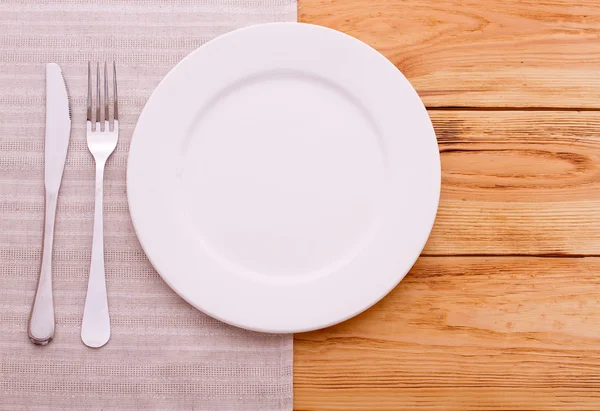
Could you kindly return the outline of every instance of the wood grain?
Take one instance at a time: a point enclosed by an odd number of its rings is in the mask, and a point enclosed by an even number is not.
[[[438,218],[423,255],[403,282],[379,304],[356,318],[332,328],[296,336],[294,375],[296,411],[331,410],[463,410],[600,410],[600,394],[600,166],[600,1],[537,0],[299,0],[300,20],[337,29],[365,41],[388,57],[411,81],[430,110],[440,146],[442,166],[442,191]],[[435,110],[462,107],[470,110]]]
[[[295,336],[295,410],[445,410],[600,410],[600,285],[600,258],[470,257],[423,257],[400,285],[380,303],[358,317],[332,328]]]
[[[435,226],[425,251],[425,255],[488,255],[600,255],[600,112],[460,111],[442,111],[430,110],[440,147],[442,166],[442,190],[439,211]]]
[[[600,3],[596,0],[571,1],[567,0],[488,0],[484,1],[442,0],[299,0],[299,21],[326,26],[345,32],[373,46],[387,57],[406,75],[429,107],[571,107],[600,109]]]

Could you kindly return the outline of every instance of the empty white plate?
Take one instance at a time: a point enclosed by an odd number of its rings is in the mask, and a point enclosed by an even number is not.
[[[140,117],[131,143],[127,180],[129,204],[135,229],[146,254],[163,279],[186,301],[215,318],[240,327],[267,332],[298,332],[326,327],[352,317],[379,301],[405,276],[423,249],[435,219],[440,189],[440,160],[435,134],[426,111],[414,89],[396,67],[371,47],[345,34],[318,26],[294,23],[277,23],[249,27],[221,36],[190,54],[165,77],[149,100]]]

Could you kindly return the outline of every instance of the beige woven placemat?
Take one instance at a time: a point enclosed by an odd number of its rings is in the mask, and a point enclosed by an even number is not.
[[[239,27],[264,22],[297,20],[296,0],[4,0],[0,2],[0,410],[10,411],[107,410],[244,410],[292,410],[292,337],[254,333],[227,326],[201,314],[172,292],[151,267],[136,238],[128,213],[125,185],[126,160],[131,135],[141,109],[158,82],[181,58],[213,37]],[[118,148],[107,164],[105,190],[105,229],[106,265],[113,338],[108,345],[98,351],[84,347],[79,336],[90,259],[94,197],[94,165],[85,140],[86,61],[116,61],[118,70],[121,132]],[[45,62],[60,63],[72,98],[73,128],[58,208],[54,256],[54,287],[57,327],[55,340],[45,348],[32,345],[25,332],[39,268],[42,238],[44,181]]]

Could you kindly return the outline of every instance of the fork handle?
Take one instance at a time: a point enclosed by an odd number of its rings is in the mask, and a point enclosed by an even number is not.
[[[95,213],[91,261],[87,292],[84,309],[81,332],[81,338],[85,345],[93,348],[97,348],[101,347],[107,343],[110,337],[110,324],[104,262],[103,207],[103,202],[104,162],[100,162],[96,161]]]
[[[33,304],[31,310],[28,327],[28,334],[30,339],[34,344],[41,345],[46,345],[52,340],[55,330],[55,323],[53,297],[52,282],[52,256],[54,232],[58,193],[46,191],[45,202],[45,214],[42,257],[40,270]]]

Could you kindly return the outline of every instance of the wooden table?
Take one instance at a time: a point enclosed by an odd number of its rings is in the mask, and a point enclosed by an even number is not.
[[[294,388],[296,410],[600,410],[600,0],[299,0],[300,20],[334,28],[361,39],[386,55],[412,82],[428,108],[436,130],[442,158],[442,192],[438,218],[427,247],[411,272],[389,296],[363,315],[330,329],[295,336]]]

